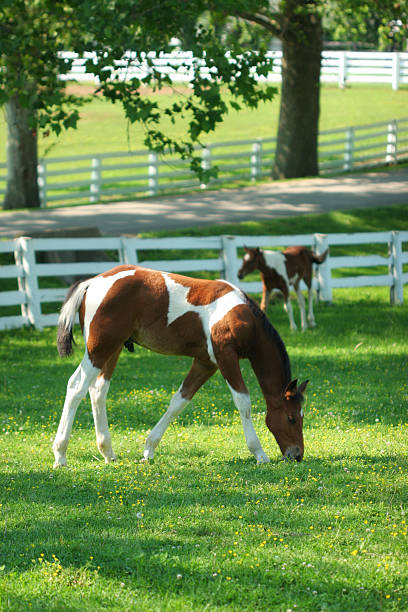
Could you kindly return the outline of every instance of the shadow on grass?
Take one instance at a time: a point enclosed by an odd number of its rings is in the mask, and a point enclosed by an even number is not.
[[[309,460],[302,465],[282,463],[258,467],[246,460],[225,461],[217,463],[216,470],[224,479],[218,482],[214,471],[207,475],[199,465],[194,470],[182,465],[183,481],[177,481],[177,492],[169,488],[164,491],[166,479],[159,462],[145,469],[146,490],[150,485],[144,520],[139,519],[132,504],[143,492],[129,493],[123,504],[98,499],[98,490],[113,491],[118,485],[118,471],[106,467],[102,486],[95,475],[62,470],[54,473],[51,480],[49,471],[16,472],[10,475],[15,493],[33,513],[15,517],[4,531],[1,546],[8,553],[1,555],[8,569],[30,572],[42,552],[45,561],[51,562],[54,554],[67,572],[59,578],[53,575],[53,567],[41,566],[53,590],[53,599],[38,593],[29,601],[43,610],[80,609],[80,600],[86,588],[87,605],[114,605],[108,594],[91,589],[97,577],[121,581],[125,584],[123,609],[127,598],[141,590],[164,600],[183,594],[199,610],[207,605],[245,608],[241,598],[257,585],[248,609],[271,609],[284,601],[301,604],[303,609],[313,610],[317,596],[326,598],[332,609],[376,609],[373,604],[381,595],[381,588],[367,585],[363,590],[352,585],[350,570],[342,557],[336,560],[334,555],[317,558],[312,546],[309,552],[308,563],[319,568],[305,570],[301,563],[304,558],[304,540],[314,538],[306,526],[312,521],[319,528],[319,521],[326,527],[327,508],[334,508],[340,490],[350,526],[361,520],[361,508],[354,502],[355,489],[363,466],[383,466],[385,457],[361,455],[353,461],[340,455],[328,460]],[[254,523],[284,539],[290,546],[291,556],[287,557],[279,541],[268,541],[266,557],[260,557],[257,565],[238,548],[243,564],[229,563],[221,574],[219,568],[224,563],[212,555],[213,548],[227,551],[235,530]],[[257,500],[266,497],[258,487],[270,482],[281,488],[268,502],[257,505]],[[396,501],[407,498],[407,485],[398,483],[394,495]],[[408,463],[407,457],[389,457],[388,462],[396,460],[406,474]],[[376,490],[364,495],[365,508],[372,501],[378,501]],[[11,609],[21,609],[22,603],[16,595],[10,599]],[[72,608],[65,604],[64,593],[68,591]],[[306,504],[300,507],[296,497],[305,496]],[[310,478],[310,470],[319,476],[318,483]],[[307,581],[294,576],[306,571]],[[211,511],[218,512],[220,523],[213,519]],[[289,488],[293,494],[289,498],[284,495]],[[150,484],[159,471],[161,478]],[[342,469],[344,462],[348,467],[347,473]],[[232,475],[240,472],[236,482]],[[87,568],[86,577],[79,573]]]
[[[213,610],[220,609],[232,612],[238,610],[247,611],[258,610],[263,611],[292,609],[286,607],[291,605],[306,612],[314,612],[318,609],[339,612],[346,610],[369,610],[373,612],[384,609],[386,589],[383,585],[365,587],[352,585],[352,578],[344,569],[344,560],[319,560],[320,576],[313,570],[308,569],[307,582],[296,577],[294,569],[275,562],[261,568],[239,567],[230,569],[227,576],[206,569],[192,568],[189,563],[178,563],[169,570],[165,570],[163,565],[146,554],[124,571],[112,571],[107,577],[123,581],[124,586],[120,592],[97,588],[96,579],[88,578],[85,588],[73,578],[74,585],[53,585],[51,599],[49,593],[30,597],[30,610],[56,612],[76,612],[80,610],[138,610],[145,612],[152,610]],[[27,601],[13,594],[8,596],[9,610],[26,610]],[[401,610],[405,606],[407,599],[405,595],[398,600]],[[299,564],[296,571],[305,572],[304,568]],[[99,570],[98,575],[104,575],[103,570]]]
[[[297,356],[292,359],[292,375],[309,379],[306,408],[306,424],[311,422],[307,407],[311,405],[318,407],[320,415],[330,413],[339,418],[345,418],[348,423],[375,423],[379,418],[382,423],[395,424],[406,421],[407,390],[400,375],[407,369],[408,355],[377,353],[374,346],[373,354],[352,349],[330,356],[321,352],[317,346],[315,355]],[[108,403],[112,401],[112,412],[110,419],[117,427],[126,426],[152,428],[166,409],[173,393],[179,385],[183,377],[177,373],[174,377],[177,381],[172,390],[161,385],[163,378],[161,371],[157,370],[148,374],[150,388],[146,393],[137,388],[137,380],[134,388],[129,390],[129,378],[123,373],[112,382]],[[237,412],[222,375],[218,373],[196,394],[192,401],[178,418],[178,422],[188,426],[197,422],[209,426],[221,423]],[[254,413],[264,412],[266,407],[258,385],[249,365],[242,363],[242,370],[252,398]],[[91,423],[90,412],[87,421]]]
[[[407,332],[407,306],[392,307],[368,293],[366,297],[344,299],[331,305],[321,303],[316,309],[317,329],[296,333],[290,332],[287,317],[279,303],[269,309],[269,316],[283,338],[291,360],[293,377],[309,378],[308,404],[319,409],[319,416],[307,415],[305,423],[306,427],[324,414],[331,412],[345,423],[372,423],[378,418],[388,424],[403,422],[406,418],[407,389],[404,385],[404,376],[408,363],[407,353],[401,350],[401,343]],[[73,357],[63,361],[58,358],[55,347],[55,330],[47,330],[41,333],[31,330],[19,330],[19,334],[4,332],[0,335],[0,402],[5,418],[16,417],[16,422],[29,414],[32,428],[40,427],[52,420],[58,422],[62,408],[67,382],[82,358],[83,342],[78,338],[78,346]],[[151,429],[167,408],[172,394],[179,386],[190,368],[191,359],[158,355],[137,347],[133,355],[123,350],[113,377],[108,398],[109,421],[118,429],[133,428]],[[198,421],[206,425],[224,423],[236,412],[231,396],[222,377],[217,373],[204,386],[179,418],[179,422],[189,426]],[[255,413],[264,412],[265,406],[257,382],[248,362],[244,359],[241,366],[251,394]],[[85,427],[93,427],[89,399],[81,403],[77,417]],[[28,363],[35,364],[35,376],[30,375],[27,368]]]

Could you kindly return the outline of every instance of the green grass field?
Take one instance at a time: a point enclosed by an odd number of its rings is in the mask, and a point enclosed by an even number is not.
[[[57,428],[68,379],[82,357],[83,345],[77,330],[75,355],[63,361],[57,356],[54,328],[41,332],[29,329],[0,332],[0,610],[25,611],[205,611],[367,611],[408,609],[407,484],[408,413],[407,344],[408,287],[403,307],[389,306],[388,288],[335,290],[333,304],[320,303],[315,310],[318,328],[301,333],[289,332],[288,320],[280,302],[270,307],[268,315],[282,336],[291,359],[293,376],[310,379],[305,410],[305,458],[301,464],[282,463],[277,445],[264,424],[264,402],[248,362],[241,365],[251,393],[255,427],[272,463],[258,467],[246,447],[240,421],[223,378],[217,373],[198,393],[182,415],[168,429],[151,464],[139,463],[145,439],[189,368],[189,359],[156,355],[136,346],[134,355],[123,351],[111,385],[107,408],[118,463],[105,466],[96,449],[89,398],[80,405],[68,452],[69,468],[53,471],[51,445]],[[387,210],[373,209],[366,219],[362,211],[290,219],[293,232],[372,230],[407,228],[406,206]],[[277,233],[272,223],[242,226],[243,233]],[[237,226],[218,230],[238,233]],[[300,317],[294,302],[296,321]]]
[[[71,130],[63,133],[57,138],[52,135],[39,141],[39,156],[46,154],[50,157],[67,156],[96,153],[145,149],[143,130],[139,125],[129,126],[124,118],[121,106],[98,99],[80,109],[81,119],[76,130]],[[352,125],[363,125],[407,116],[408,100],[408,88],[404,87],[394,92],[389,85],[356,85],[342,90],[335,86],[323,85],[321,92],[321,105],[320,130],[340,128]],[[262,105],[256,110],[243,109],[239,112],[231,110],[223,123],[216,131],[203,138],[205,143],[257,138],[272,138],[276,137],[280,98],[278,94],[272,102]],[[178,95],[183,95],[183,87],[181,86],[172,94],[168,93],[152,96],[157,98],[162,105],[174,102]],[[6,142],[6,128],[4,114],[0,118],[0,141]],[[184,134],[184,123],[180,121],[173,126],[167,125],[172,131],[180,136]],[[4,146],[0,151],[0,163],[5,161],[6,150]],[[85,92],[86,85],[81,86]]]
[[[101,197],[101,201],[108,202],[148,196],[146,177],[147,151],[144,145],[144,131],[140,124],[130,125],[126,122],[121,106],[96,98],[81,108],[78,129],[64,132],[59,136],[39,134],[39,158],[48,159],[117,152],[128,152],[146,151],[144,155],[131,158],[119,169],[117,158],[104,158],[102,188],[105,192]],[[323,85],[321,92],[320,132],[330,129],[344,129],[348,126],[368,125],[407,117],[408,87],[393,91],[389,85],[354,85],[343,90],[333,85]],[[202,143],[228,143],[259,138],[276,138],[277,132],[280,97],[279,90],[274,100],[254,110],[244,108],[238,112],[232,109],[215,132],[203,136]],[[72,206],[89,203],[89,181],[91,174],[91,159],[84,159],[73,162],[57,162],[48,167],[47,182],[47,207]],[[211,189],[220,184],[225,188],[251,184],[249,176],[240,169],[230,170],[236,161],[237,148],[227,146],[216,149],[215,165],[219,165],[219,183],[210,183]],[[165,156],[166,166],[160,166],[161,180],[168,173],[179,172],[167,180],[166,193],[176,193],[180,191],[179,181],[192,180],[188,160],[179,165],[173,164],[173,157]],[[156,99],[162,108],[175,102],[186,94],[186,86],[181,84],[173,92],[169,89],[160,94],[150,92],[145,94]],[[321,136],[320,162],[343,161],[343,151],[334,152],[323,145],[332,140],[334,136]],[[176,121],[174,125],[164,118],[161,126],[170,134],[181,139],[186,137],[186,122],[182,120]],[[384,135],[377,135],[367,140],[367,135],[361,144],[374,146],[381,159]],[[264,150],[262,171],[267,173],[273,164],[273,147],[265,146]],[[5,118],[3,114],[0,118],[0,140],[7,141]],[[90,93],[90,84],[75,85],[75,92]],[[6,169],[0,170],[0,187],[5,188]],[[0,165],[6,162],[6,146],[0,152]],[[199,189],[199,181],[193,182],[183,189]],[[249,161],[250,145],[238,148],[241,155],[245,149]],[[216,155],[222,155],[221,162],[216,161]],[[177,186],[171,188],[172,180]],[[372,147],[368,152],[375,153]]]

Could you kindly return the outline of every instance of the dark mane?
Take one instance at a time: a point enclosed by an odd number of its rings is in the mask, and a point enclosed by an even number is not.
[[[285,377],[285,384],[288,384],[291,380],[291,369],[289,357],[284,343],[276,329],[272,325],[267,317],[257,304],[247,295],[245,294],[248,304],[253,314],[261,323],[265,333],[275,344],[279,352],[281,359]]]

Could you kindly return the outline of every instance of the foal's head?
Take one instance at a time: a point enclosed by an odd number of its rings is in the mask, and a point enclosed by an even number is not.
[[[259,264],[263,262],[264,258],[260,248],[250,248],[244,247],[245,255],[244,255],[241,267],[238,272],[238,278],[241,280],[247,275],[253,271],[258,268]]]
[[[266,425],[274,436],[284,457],[291,460],[301,461],[303,457],[304,451],[303,434],[302,430],[303,422],[303,414],[301,406],[303,399],[303,394],[309,381],[305,381],[298,386],[297,380],[293,380],[285,388],[281,396],[267,407],[266,420]]]

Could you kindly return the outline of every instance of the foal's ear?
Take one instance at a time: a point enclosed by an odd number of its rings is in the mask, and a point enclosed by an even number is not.
[[[283,396],[284,398],[289,400],[290,399],[296,395],[297,389],[297,385],[298,379],[295,379],[290,382],[289,382],[284,391]]]
[[[302,394],[304,393],[309,382],[309,380],[306,380],[300,384],[298,388],[298,391]]]

